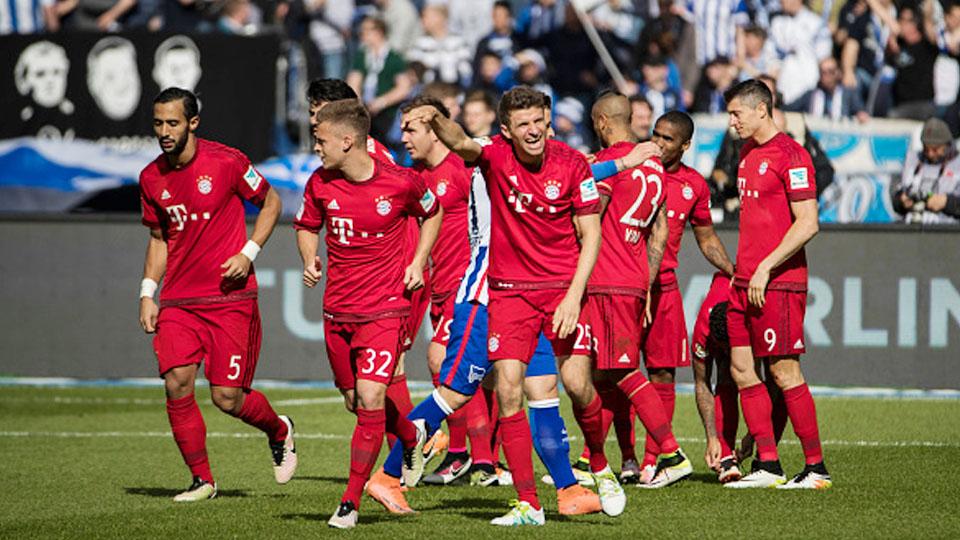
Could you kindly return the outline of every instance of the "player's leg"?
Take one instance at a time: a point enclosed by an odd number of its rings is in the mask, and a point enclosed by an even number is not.
[[[781,440],[789,417],[783,392],[776,382],[773,375],[770,371],[771,365],[769,361],[762,361],[762,366],[764,375],[763,380],[771,399],[772,411],[771,417],[773,422],[774,438],[778,445]]]
[[[795,432],[801,444],[805,459],[805,466],[803,470],[782,487],[786,489],[826,489],[832,485],[832,480],[824,464],[815,406],[811,393],[801,373],[799,357],[770,358],[770,371],[777,386],[782,389],[787,411]]]
[[[449,434],[449,438],[447,442],[447,453],[442,461],[431,474],[427,475],[423,478],[423,483],[433,485],[448,485],[467,475],[472,464],[472,459],[467,450],[468,420],[468,406],[457,409],[446,418]],[[432,341],[428,348],[428,363],[436,386],[441,386],[440,371],[443,361],[446,356],[446,346],[436,341]],[[435,331],[435,340],[445,334],[449,335],[449,328],[443,329],[443,317],[440,316]]]
[[[740,479],[742,474],[735,455],[736,439],[739,421],[739,409],[737,389],[731,377],[729,362],[723,361],[717,361],[717,383],[714,389],[714,406],[716,431],[719,436],[721,447],[721,460],[718,478],[721,483],[733,482]]]
[[[195,397],[195,379],[199,364],[203,356],[203,347],[195,328],[199,321],[186,310],[178,308],[163,308],[160,312],[153,344],[158,363],[158,372],[164,381],[167,413],[173,436],[184,461],[192,474],[192,485],[173,499],[179,502],[192,502],[214,497],[216,493],[216,485],[212,474],[206,449],[206,427]]]
[[[731,375],[738,388],[744,418],[749,432],[753,438],[757,447],[758,458],[753,465],[753,471],[738,481],[725,484],[732,488],[771,487],[784,483],[785,479],[780,465],[771,417],[772,406],[768,391],[755,370],[753,330],[751,326],[759,315],[760,309],[748,304],[746,290],[741,288],[733,288],[730,293],[730,302],[727,313],[727,322],[728,334],[731,347]]]
[[[256,299],[219,306],[209,306],[198,310],[204,317],[208,331],[204,338],[207,355],[206,375],[211,387],[211,397],[214,404],[222,411],[266,433],[274,464],[275,480],[281,484],[287,483],[292,477],[296,469],[298,460],[296,454],[292,421],[288,418],[277,415],[266,397],[258,391],[251,388],[259,355],[261,336],[260,318]]]

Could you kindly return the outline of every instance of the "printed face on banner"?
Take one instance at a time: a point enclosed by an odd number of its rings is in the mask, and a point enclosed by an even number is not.
[[[124,120],[130,117],[139,105],[141,94],[141,83],[138,72],[135,46],[128,40],[114,36],[99,40],[91,50],[87,59],[87,81],[90,94],[103,113],[112,120]]]
[[[179,35],[167,39],[158,46],[155,55],[154,68],[152,74],[155,81],[161,90],[171,87],[177,87],[194,91],[202,75],[199,50],[193,41],[187,36]]]
[[[39,41],[25,48],[19,57],[14,70],[14,77],[17,90],[21,95],[30,97],[37,105],[47,108],[58,108],[65,114],[72,114],[73,106],[65,97],[67,86],[67,77],[69,69],[69,61],[63,47],[48,41]],[[28,106],[21,113],[22,120],[28,120],[32,115],[32,109]]]

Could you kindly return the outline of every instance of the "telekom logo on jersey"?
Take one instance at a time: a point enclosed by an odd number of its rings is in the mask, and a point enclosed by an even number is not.
[[[165,207],[171,221],[176,224],[176,231],[182,231],[187,221],[196,221],[200,219],[209,220],[211,216],[209,212],[203,212],[199,214],[189,212],[184,204],[179,204]]]

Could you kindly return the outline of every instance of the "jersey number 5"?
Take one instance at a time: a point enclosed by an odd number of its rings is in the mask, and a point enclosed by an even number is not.
[[[645,228],[649,226],[655,215],[660,203],[663,189],[660,177],[656,174],[645,175],[641,169],[634,169],[631,175],[632,180],[640,180],[640,191],[636,199],[620,220],[620,222],[630,227],[641,228]],[[644,203],[648,188],[648,184],[653,184],[655,191],[652,198],[649,199],[649,208],[645,207]]]

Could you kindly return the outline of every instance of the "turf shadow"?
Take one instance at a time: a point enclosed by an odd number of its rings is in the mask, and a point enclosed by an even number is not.
[[[684,482],[693,482],[705,484],[720,485],[717,479],[716,473],[699,472],[695,472],[685,479]]]
[[[460,510],[467,509],[491,509],[504,511],[505,505],[503,500],[499,500],[486,498],[454,498],[449,500],[437,501],[433,506],[427,506],[417,505],[417,511],[443,510],[448,509],[454,511],[454,513],[461,513]]]
[[[295,476],[291,481],[309,481],[322,482],[342,485],[346,483],[346,478],[337,476]]]
[[[171,498],[183,491],[182,489],[174,489],[154,487],[127,487],[123,489],[129,495],[137,495],[164,498]],[[225,497],[229,498],[242,497],[249,497],[248,493],[243,490],[217,490],[217,497]]]
[[[330,518],[330,514],[296,513],[282,514],[278,516],[281,519],[289,521],[304,521],[321,522],[326,523]],[[376,523],[386,521],[397,520],[397,518],[389,514],[380,514],[376,513],[366,514],[360,513],[358,525]]]

